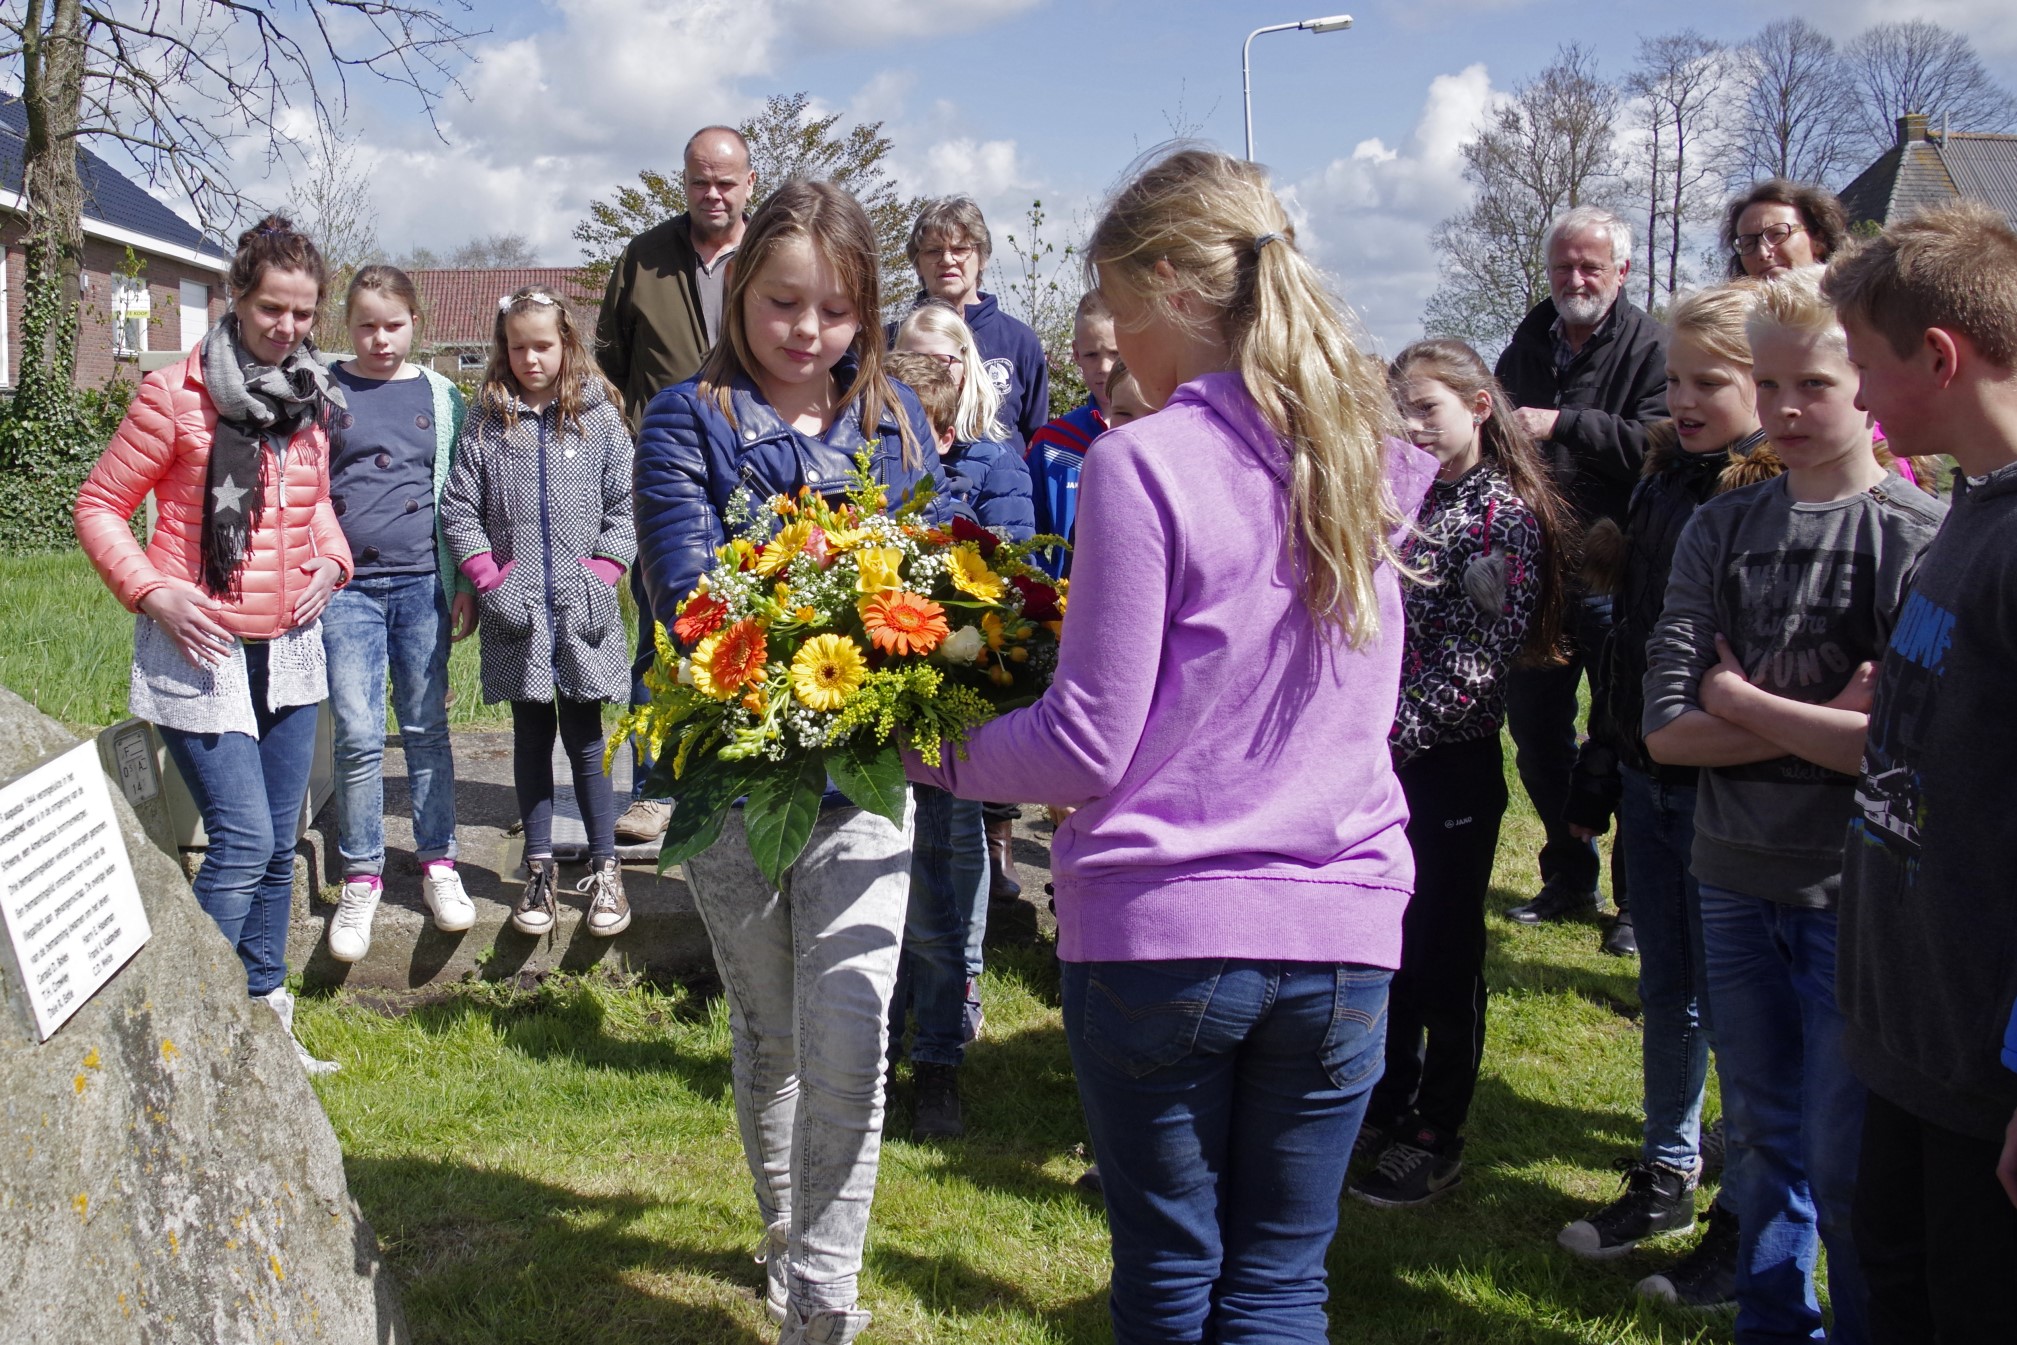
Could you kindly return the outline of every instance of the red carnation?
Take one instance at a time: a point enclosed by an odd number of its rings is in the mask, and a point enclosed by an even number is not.
[[[1013,576],[1009,581],[1021,596],[1024,617],[1033,621],[1041,622],[1061,619],[1062,613],[1058,605],[1059,592],[1051,585],[1022,576]]]
[[[951,532],[955,542],[970,542],[976,544],[983,559],[991,560],[1001,540],[991,531],[964,517],[956,515],[952,521]]]

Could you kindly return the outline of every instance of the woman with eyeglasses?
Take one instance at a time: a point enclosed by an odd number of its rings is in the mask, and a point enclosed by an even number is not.
[[[1775,177],[1756,184],[1726,207],[1721,239],[1730,256],[1730,276],[1766,279],[1799,266],[1824,262],[1849,240],[1847,215],[1836,196],[1822,188]]]

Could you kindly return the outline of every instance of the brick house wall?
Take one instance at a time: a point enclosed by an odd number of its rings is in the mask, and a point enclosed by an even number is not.
[[[137,354],[117,352],[114,311],[115,279],[126,265],[128,245],[87,234],[83,257],[75,383],[80,388],[98,388],[115,377],[138,381]],[[150,313],[144,332],[145,350],[176,351],[188,348],[182,334],[181,287],[185,281],[207,287],[207,321],[214,324],[225,312],[227,300],[222,274],[212,267],[132,246],[142,266],[138,277],[147,285]],[[21,349],[20,318],[23,310],[26,264],[20,241],[25,230],[19,217],[0,215],[0,257],[4,257],[4,344],[0,350],[0,386],[14,386]]]

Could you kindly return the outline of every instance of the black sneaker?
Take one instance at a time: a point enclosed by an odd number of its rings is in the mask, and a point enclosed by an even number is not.
[[[1630,910],[1621,910],[1601,939],[1601,950],[1610,956],[1635,958],[1639,955]]]
[[[963,1137],[964,1129],[955,1066],[918,1062],[913,1065],[915,1100],[912,1140]]]
[[[511,925],[522,933],[536,937],[550,932],[555,925],[557,914],[555,891],[557,871],[554,861],[549,858],[527,860],[528,878],[511,918]]]
[[[1705,1182],[1720,1175],[1725,1168],[1727,1144],[1724,1119],[1720,1117],[1701,1129],[1698,1145],[1698,1153],[1701,1165],[1701,1180]]]
[[[1739,1244],[1738,1216],[1719,1202],[1712,1205],[1704,1218],[1708,1229],[1687,1256],[1670,1270],[1645,1277],[1637,1285],[1638,1295],[1696,1309],[1714,1309],[1734,1306]]]
[[[1382,1148],[1371,1172],[1352,1182],[1348,1193],[1363,1202],[1382,1208],[1404,1208],[1422,1205],[1436,1199],[1462,1183],[1461,1139],[1445,1140],[1428,1126],[1405,1127]]]
[[[1573,1254],[1592,1259],[1607,1259],[1621,1255],[1645,1238],[1663,1232],[1684,1231],[1694,1226],[1694,1175],[1657,1163],[1648,1164],[1635,1159],[1619,1159],[1615,1165],[1623,1171],[1624,1192],[1611,1203],[1560,1230],[1556,1242]]]
[[[1362,1124],[1354,1143],[1348,1166],[1348,1172],[1359,1173],[1368,1169],[1377,1159],[1386,1146],[1391,1127]]]
[[[1584,890],[1554,881],[1547,882],[1533,900],[1506,911],[1508,918],[1524,924],[1593,919],[1602,908],[1602,898],[1594,887]]]

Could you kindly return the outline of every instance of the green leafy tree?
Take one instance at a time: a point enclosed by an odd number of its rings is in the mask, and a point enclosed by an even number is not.
[[[795,177],[823,178],[850,191],[863,206],[875,228],[882,261],[881,280],[885,303],[891,305],[915,288],[915,274],[903,254],[911,225],[924,202],[922,197],[905,197],[889,174],[888,156],[893,148],[878,122],[843,127],[841,114],[811,115],[809,93],[770,96],[761,110],[737,127],[749,144],[756,184],[751,205],[759,204],[774,188]],[[581,274],[582,287],[600,295],[617,257],[633,236],[687,211],[681,169],[641,170],[636,184],[621,184],[610,199],[592,202],[589,216],[572,231],[586,259]]]

